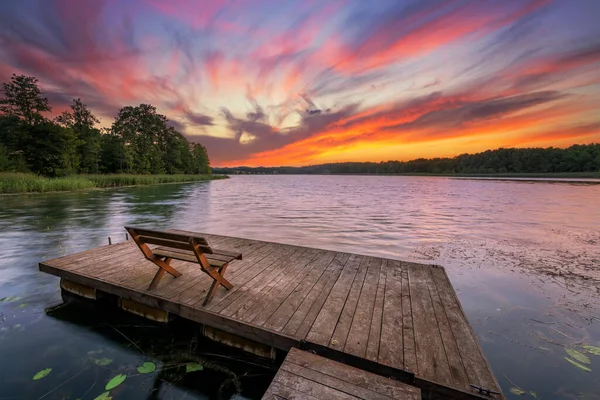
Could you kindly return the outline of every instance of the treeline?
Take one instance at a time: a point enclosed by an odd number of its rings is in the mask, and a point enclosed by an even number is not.
[[[292,174],[499,174],[522,173],[554,173],[577,172],[600,172],[600,144],[590,144],[588,145],[574,145],[564,149],[551,147],[547,148],[502,148],[474,154],[464,154],[451,158],[435,158],[429,159],[421,158],[409,161],[359,162],[334,163],[301,167],[256,167],[215,168],[214,173],[233,174],[239,173]]]
[[[37,78],[13,74],[10,81],[2,84],[3,95],[0,99],[0,171],[21,172],[31,172],[50,177],[61,176],[78,173],[190,174],[204,174],[211,173],[209,157],[204,146],[198,143],[191,143],[179,132],[169,125],[167,117],[157,113],[154,106],[147,104],[122,107],[110,128],[98,129],[99,120],[80,99],[74,99],[69,110],[64,112],[53,120],[44,117],[43,113],[52,111],[48,100],[39,89]]]

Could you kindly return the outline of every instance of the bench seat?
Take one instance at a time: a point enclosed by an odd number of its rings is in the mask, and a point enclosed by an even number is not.
[[[242,260],[242,253],[212,248],[204,237],[144,228],[126,226],[125,228],[129,233],[143,254],[145,258],[153,263],[159,268],[149,285],[147,290],[154,290],[158,285],[164,273],[168,273],[175,278],[179,277],[183,274],[170,265],[172,260],[179,260],[198,264],[203,272],[209,275],[213,280],[203,303],[204,307],[209,303],[219,286],[223,286],[227,291],[234,287],[224,276],[227,267],[234,260]]]
[[[198,261],[196,255],[190,250],[175,249],[168,247],[158,247],[151,250],[155,255],[190,262],[197,263]],[[242,254],[233,252],[222,251],[217,249],[213,249],[213,254],[205,254],[206,259],[209,261],[211,267],[220,268],[226,264],[234,260],[242,260]]]

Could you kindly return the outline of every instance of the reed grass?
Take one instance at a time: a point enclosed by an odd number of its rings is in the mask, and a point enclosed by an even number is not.
[[[119,187],[128,186],[191,182],[227,178],[223,175],[186,175],[182,174],[172,175],[140,175],[130,174],[98,175],[75,175],[57,178],[46,178],[34,174],[22,173],[0,173],[0,194],[21,193],[36,193],[83,190],[87,189]]]

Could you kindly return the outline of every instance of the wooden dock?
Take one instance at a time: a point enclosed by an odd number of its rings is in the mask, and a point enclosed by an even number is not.
[[[172,230],[176,232],[205,236],[213,247],[243,252],[243,260],[232,262],[225,276],[234,286],[232,290],[219,289],[210,303],[204,308],[201,303],[213,280],[195,264],[173,260],[171,265],[184,274],[177,279],[166,275],[155,290],[146,290],[156,271],[156,266],[146,260],[132,241],[97,248],[39,263],[40,270],[79,284],[201,323],[208,327],[251,340],[286,352],[295,347],[311,351],[336,361],[411,384],[422,390],[425,398],[504,398],[443,268],[355,254],[230,237]],[[491,390],[500,394],[484,395],[470,385]]]
[[[338,400],[354,399],[375,400],[401,399],[406,400],[421,400],[421,392],[418,388],[353,367],[304,351],[292,348],[281,366],[268,390],[262,400],[302,399],[313,400],[321,399]]]

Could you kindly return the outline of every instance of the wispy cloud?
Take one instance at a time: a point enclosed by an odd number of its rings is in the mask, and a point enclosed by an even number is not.
[[[207,146],[214,164],[287,164],[358,159],[379,159],[456,153],[466,137],[480,149],[510,145],[564,145],[570,142],[598,140],[598,117],[592,106],[600,101],[600,29],[589,16],[600,11],[600,6],[592,2],[581,3],[540,0],[510,0],[494,2],[467,0],[383,0],[379,2],[344,0],[327,2],[219,1],[98,0],[87,4],[73,0],[28,0],[0,3],[0,79],[5,82],[12,72],[37,76],[58,112],[79,96],[109,124],[121,106],[152,102],[177,129]]]

